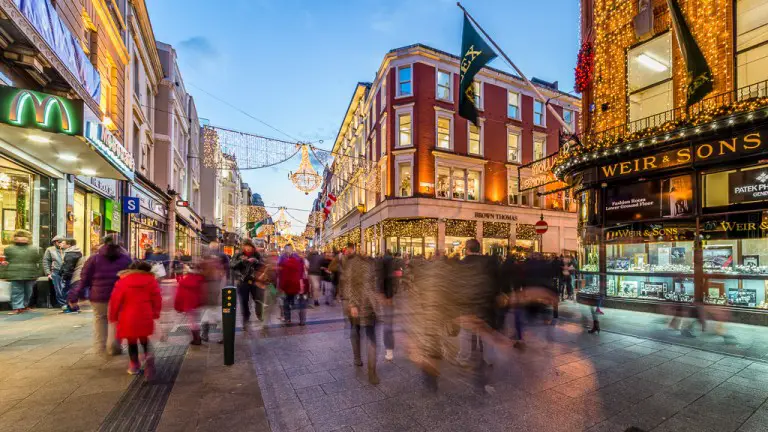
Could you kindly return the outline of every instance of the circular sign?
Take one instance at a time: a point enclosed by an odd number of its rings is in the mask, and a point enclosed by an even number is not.
[[[535,232],[540,235],[546,233],[548,229],[548,225],[546,221],[542,220],[539,221],[535,223]]]

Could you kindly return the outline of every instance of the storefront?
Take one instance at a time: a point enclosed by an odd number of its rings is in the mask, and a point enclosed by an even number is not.
[[[120,233],[121,227],[121,214],[117,194],[118,182],[114,180],[83,176],[76,176],[73,191],[72,205],[67,218],[71,221],[72,231],[72,236],[83,251],[86,256],[97,250],[104,236],[111,233]]]
[[[130,214],[129,230],[130,230],[130,255],[135,258],[143,258],[147,247],[156,248],[167,251],[168,226],[167,219],[168,215],[167,198],[160,192],[145,184],[140,178],[131,187],[131,194],[139,199],[139,213]]]
[[[603,292],[609,300],[692,303],[697,300],[709,304],[768,309],[768,205],[768,164],[764,161],[768,151],[768,126],[751,126],[746,129],[733,129],[697,139],[679,140],[653,152],[639,152],[570,174],[577,189],[581,246],[578,255],[586,282],[582,293],[591,295]]]
[[[188,207],[179,206],[177,202],[176,207],[176,214],[174,256],[194,256],[199,255],[201,245],[202,223],[201,218]]]

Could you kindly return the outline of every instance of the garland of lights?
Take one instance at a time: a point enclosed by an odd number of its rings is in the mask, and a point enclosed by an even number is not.
[[[694,106],[704,106],[693,115],[689,116],[681,113],[680,118],[665,123],[657,127],[646,128],[623,136],[608,134],[596,134],[584,136],[581,146],[572,146],[566,151],[561,151],[553,165],[553,170],[558,178],[563,179],[566,169],[571,170],[591,159],[610,156],[624,150],[632,150],[634,142],[639,141],[636,147],[643,147],[647,144],[656,145],[665,144],[668,140],[684,137],[687,133],[683,130],[674,135],[670,132],[687,128],[693,129],[693,133],[700,134],[703,130],[702,125],[710,124],[711,129],[717,129],[717,121],[727,116],[748,113],[747,120],[754,120],[759,117],[752,112],[759,111],[763,108],[768,107],[768,97],[758,97],[717,106],[711,103],[722,96],[718,95],[707,99]],[[726,121],[729,127],[736,122],[731,118]]]
[[[483,222],[483,237],[486,238],[504,239],[508,239],[510,235],[510,224],[505,222]]]
[[[385,237],[437,237],[438,227],[437,219],[431,218],[425,218],[423,219],[401,220],[385,220],[384,222],[383,229]]]
[[[241,206],[241,216],[244,222],[259,222],[271,217],[267,211],[263,206],[252,205],[250,206]]]
[[[535,225],[529,224],[517,224],[516,233],[516,239],[525,240],[534,240],[538,238],[538,235],[535,230]]]
[[[453,237],[476,237],[477,230],[476,225],[476,221],[464,220],[447,219],[445,223],[445,235]]]
[[[581,93],[587,90],[592,81],[594,74],[594,50],[591,42],[587,41],[582,43],[577,59],[577,65],[575,69],[575,88],[576,92]]]

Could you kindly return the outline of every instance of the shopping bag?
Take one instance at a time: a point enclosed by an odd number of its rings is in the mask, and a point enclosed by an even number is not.
[[[0,281],[0,303],[5,302],[10,302],[11,296],[11,285],[9,281],[1,280]]]
[[[158,279],[164,278],[167,274],[164,266],[162,263],[158,262],[153,265],[151,271],[155,276]]]

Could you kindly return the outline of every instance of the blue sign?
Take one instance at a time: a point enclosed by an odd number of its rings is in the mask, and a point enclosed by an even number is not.
[[[135,214],[139,213],[140,209],[140,199],[137,197],[133,197],[123,196],[121,198],[123,205],[123,213],[128,214]]]

